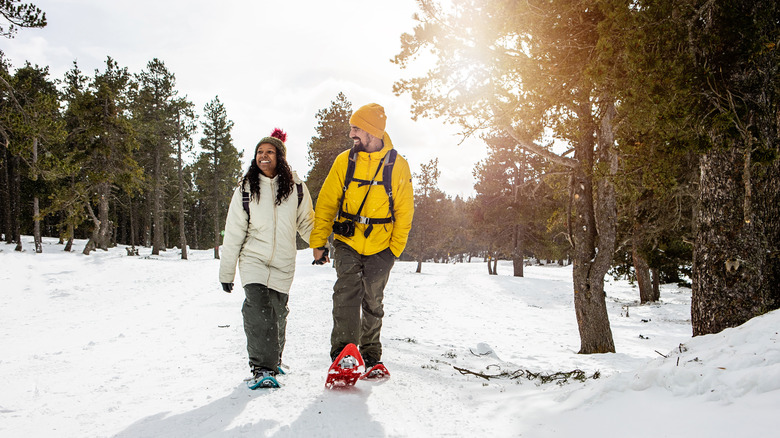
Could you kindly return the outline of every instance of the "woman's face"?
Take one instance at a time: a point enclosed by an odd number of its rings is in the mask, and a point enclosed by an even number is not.
[[[276,176],[277,158],[277,150],[274,145],[267,143],[263,143],[258,147],[255,159],[258,166],[262,173],[267,177],[272,178]]]

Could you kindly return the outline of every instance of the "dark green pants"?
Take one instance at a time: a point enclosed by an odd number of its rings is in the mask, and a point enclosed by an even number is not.
[[[286,323],[289,310],[287,306],[288,300],[288,294],[280,293],[261,284],[252,283],[244,287],[246,296],[242,309],[244,328],[247,339],[247,347],[250,367],[275,370],[280,363],[286,337]]]
[[[384,289],[387,283],[395,258],[389,248],[377,254],[366,256],[360,254],[343,242],[334,241],[334,264],[337,274],[337,280],[334,286],[333,301],[333,328],[331,336],[331,360],[335,358],[347,344],[352,343],[358,345],[365,362],[376,362],[381,360],[382,351],[380,335],[382,325]]]

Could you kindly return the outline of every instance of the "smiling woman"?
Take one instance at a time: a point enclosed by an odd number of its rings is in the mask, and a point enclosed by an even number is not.
[[[261,171],[266,177],[271,178],[276,177],[277,155],[276,147],[269,143],[261,143],[257,149],[255,159]]]

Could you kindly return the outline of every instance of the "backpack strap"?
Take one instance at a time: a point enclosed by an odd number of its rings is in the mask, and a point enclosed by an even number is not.
[[[299,207],[303,199],[303,194],[302,183],[296,183],[298,199],[298,205]]]
[[[394,209],[394,204],[392,190],[392,173],[397,154],[397,152],[395,149],[391,149],[387,155],[387,161],[385,162],[385,166],[383,170],[383,178],[382,182],[388,197],[389,203],[389,208],[391,216],[392,221],[395,222]]]
[[[348,158],[348,163],[343,185],[341,198],[339,204],[339,208],[337,218],[337,220],[344,216],[343,205],[345,197],[346,192],[349,185],[352,181],[354,176],[355,165],[357,157],[357,152],[354,147],[350,151]]]
[[[243,208],[247,214],[247,220],[249,223],[250,210],[249,208],[250,196],[249,192],[245,191],[242,190],[242,204]]]
[[[390,223],[395,221],[394,210],[394,204],[392,196],[392,173],[397,154],[396,149],[391,149],[382,159],[373,180],[363,180],[358,178],[354,178],[354,170],[357,157],[357,153],[354,148],[350,151],[346,175],[339,207],[338,218],[345,218],[355,222],[369,225]],[[366,185],[372,186],[382,184],[388,196],[389,202],[390,217],[380,218],[371,218],[360,216],[360,213],[368,195],[368,192],[356,214],[347,213],[342,209],[346,191],[349,185],[353,181],[357,182],[359,187]],[[383,174],[382,181],[376,181],[376,176],[379,172],[381,168]]]

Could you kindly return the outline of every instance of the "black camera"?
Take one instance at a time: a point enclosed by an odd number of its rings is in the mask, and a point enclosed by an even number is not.
[[[333,232],[344,237],[350,237],[354,236],[355,230],[355,222],[351,220],[345,220],[342,222],[334,222],[333,228]]]

